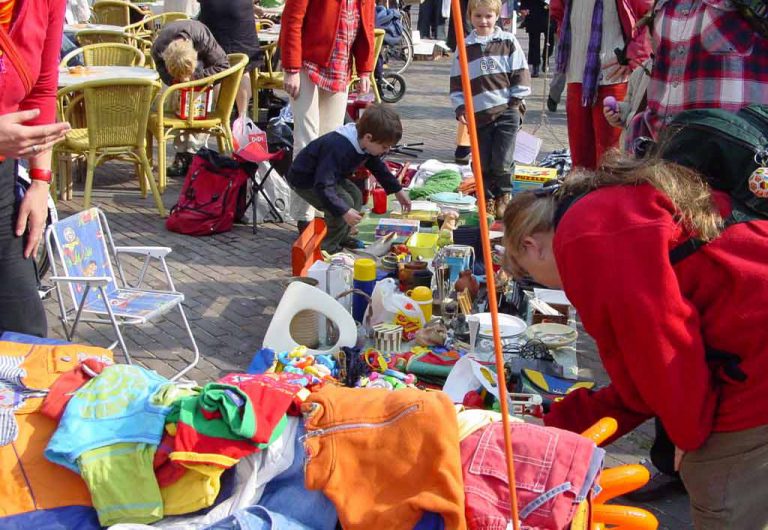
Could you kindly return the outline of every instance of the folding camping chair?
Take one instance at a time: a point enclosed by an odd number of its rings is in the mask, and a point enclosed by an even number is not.
[[[99,208],[92,208],[51,224],[47,230],[45,242],[52,269],[52,278],[57,294],[61,321],[68,341],[72,339],[79,322],[111,323],[118,338],[108,349],[120,344],[128,363],[133,364],[120,327],[124,325],[141,325],[155,320],[174,308],[178,308],[194,352],[194,359],[171,379],[178,379],[198,363],[199,351],[182,306],[184,295],[176,290],[164,257],[172,251],[167,247],[145,246],[115,247],[105,215]],[[141,288],[152,258],[158,258],[170,290],[162,291]],[[131,286],[126,280],[122,265],[118,257],[122,254],[144,255],[144,262],[135,285]],[[66,303],[62,284],[68,284],[71,304]],[[117,267],[120,282],[119,287],[113,267],[113,260]],[[84,313],[96,316],[92,318],[83,318]]]
[[[264,163],[271,160],[280,160],[285,156],[286,150],[282,149],[274,153],[269,153],[260,142],[250,142],[234,153],[233,157],[243,165],[249,177],[251,188],[245,207],[246,211],[250,206],[252,214],[252,226],[253,234],[257,234],[257,205],[259,195],[263,198],[275,222],[280,223],[285,222],[280,212],[266,191],[265,187],[271,175],[275,170],[274,166],[264,167]],[[264,170],[260,176],[260,169]]]

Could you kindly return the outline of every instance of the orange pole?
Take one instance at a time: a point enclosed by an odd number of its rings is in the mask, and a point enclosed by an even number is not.
[[[469,132],[472,157],[472,168],[476,183],[483,254],[486,270],[486,283],[488,291],[488,301],[492,318],[492,325],[499,395],[504,433],[504,439],[508,478],[512,522],[514,530],[519,530],[518,508],[515,485],[515,476],[506,384],[504,373],[504,364],[498,319],[498,309],[488,224],[486,214],[486,201],[481,168],[477,133],[463,29],[463,14],[458,0],[451,0],[452,17],[456,38],[456,45],[461,73],[462,90],[464,95],[467,126]]]

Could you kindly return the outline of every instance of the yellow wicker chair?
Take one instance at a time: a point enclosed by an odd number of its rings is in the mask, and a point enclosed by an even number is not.
[[[238,53],[228,55],[230,67],[222,72],[197,80],[173,85],[163,92],[157,103],[157,112],[150,115],[147,146],[147,154],[152,157],[153,139],[158,141],[158,182],[161,192],[166,188],[166,142],[182,131],[195,131],[206,132],[216,137],[219,149],[222,153],[233,150],[232,132],[229,121],[244,69],[249,60],[247,55]],[[199,92],[219,84],[218,96],[212,111],[208,115],[206,119],[194,119],[191,107],[187,109],[188,118],[180,119],[170,111],[172,99],[178,97],[181,89],[192,88]]]
[[[87,168],[84,197],[84,208],[90,207],[95,167],[106,160],[116,158],[131,160],[143,169],[139,172],[141,193],[145,196],[146,182],[142,180],[147,177],[157,208],[162,216],[165,212],[159,191],[152,175],[151,165],[146,153],[146,133],[151,103],[160,88],[160,83],[149,79],[94,80],[59,89],[57,96],[59,115],[62,120],[68,120],[69,109],[74,108],[72,97],[84,99],[86,128],[76,128],[67,133],[65,140],[54,148],[54,160],[57,164],[61,156],[82,155],[87,156]],[[62,188],[67,189],[72,185],[68,182],[62,182]],[[67,100],[69,105],[65,108]]]
[[[275,24],[275,22],[269,19],[260,19],[256,20],[256,30],[259,31],[273,27]]]
[[[284,80],[284,74],[280,71],[275,71],[273,67],[273,60],[275,52],[277,48],[277,42],[260,47],[264,54],[265,65],[263,69],[259,68],[254,68],[250,73],[250,79],[253,97],[252,119],[258,122],[259,100],[259,90],[274,90],[283,88]]]
[[[93,21],[100,24],[105,24],[125,27],[131,24],[131,14],[142,18],[146,17],[146,12],[136,5],[122,0],[99,0],[91,6]]]
[[[77,41],[80,46],[86,46],[94,44],[105,43],[130,44],[128,35],[112,32],[94,29],[85,29],[77,32],[76,37]]]
[[[188,20],[189,16],[181,12],[168,12],[146,17],[138,22],[125,26],[126,33],[149,41],[153,41],[161,29],[168,23],[179,20]]]
[[[81,47],[67,54],[60,62],[60,67],[67,67],[70,60],[79,54],[83,54],[83,61],[86,66],[144,66],[146,60],[143,52],[135,47],[126,44],[112,43],[99,43]]]
[[[374,29],[374,35],[375,39],[374,44],[374,66],[378,60],[383,44],[385,33],[384,29]],[[370,75],[370,84],[375,96],[375,101],[380,104],[381,101],[380,95],[373,71]],[[350,86],[361,79],[357,75],[356,70],[353,64],[353,70],[350,82]]]

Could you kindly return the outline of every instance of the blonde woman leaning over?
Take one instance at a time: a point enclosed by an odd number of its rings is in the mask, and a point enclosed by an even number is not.
[[[745,529],[768,528],[768,354],[768,269],[768,221],[743,222],[720,231],[722,219],[730,212],[730,197],[714,194],[693,171],[658,160],[638,162],[616,161],[596,173],[573,174],[559,190],[516,195],[504,214],[507,265],[517,276],[528,274],[544,285],[563,288],[579,313],[586,331],[596,340],[603,363],[613,383],[598,391],[577,390],[555,405],[545,419],[545,424],[579,432],[604,415],[618,419],[621,436],[648,419],[658,416],[678,450],[680,473],[690,496],[695,525],[699,529]],[[692,236],[708,241],[700,250],[672,265],[669,251]],[[716,348],[720,360],[712,358]]]

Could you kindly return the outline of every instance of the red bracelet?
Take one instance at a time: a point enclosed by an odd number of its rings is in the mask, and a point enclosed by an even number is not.
[[[50,183],[52,179],[52,171],[47,169],[36,168],[32,168],[29,173],[31,180],[36,181],[42,181],[48,183]]]

